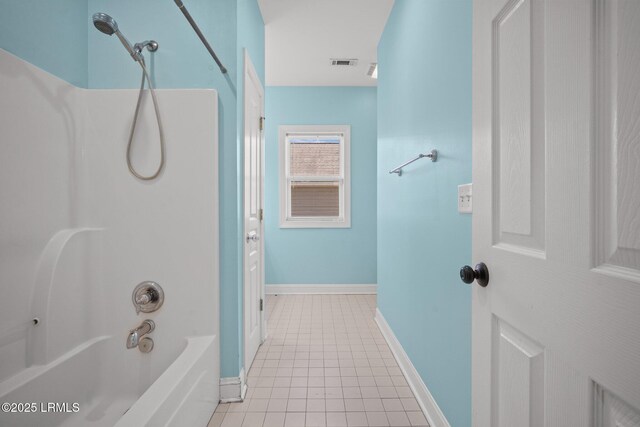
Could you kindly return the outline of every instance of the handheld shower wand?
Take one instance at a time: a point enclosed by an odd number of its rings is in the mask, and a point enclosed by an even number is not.
[[[138,62],[142,60],[141,50],[146,46],[142,43],[137,43],[134,48],[119,30],[117,22],[109,15],[104,13],[95,13],[92,18],[94,26],[101,32],[110,36],[115,34],[134,60]],[[149,43],[148,47],[151,52],[157,50],[158,46],[156,42],[144,42],[144,43]],[[153,49],[150,43],[154,43]]]
[[[132,46],[130,43],[119,30],[117,23],[112,17],[104,13],[95,13],[92,18],[94,26],[101,32],[110,36],[115,34],[133,59],[142,67],[142,79],[135,112],[127,147],[127,165],[130,172],[138,179],[147,181],[152,180],[158,177],[163,169],[165,164],[165,148],[164,137],[157,99],[156,98],[155,91],[148,73],[142,52],[145,48],[152,53],[158,50],[158,42],[151,40],[147,40],[136,44]],[[131,161],[131,150],[142,99],[144,91],[145,78],[151,93],[159,131],[160,143],[160,163],[156,171],[151,175],[147,176],[139,174],[135,169]]]

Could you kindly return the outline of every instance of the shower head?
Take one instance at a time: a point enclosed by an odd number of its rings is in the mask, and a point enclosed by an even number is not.
[[[116,35],[134,60],[138,62],[144,61],[141,52],[133,48],[128,40],[123,36],[119,30],[117,23],[112,17],[104,13],[95,13],[92,18],[94,26],[101,32],[110,36],[114,34]]]
[[[112,17],[107,14],[103,13],[95,13],[92,18],[94,26],[100,31],[108,35],[112,35],[119,31],[117,23]]]

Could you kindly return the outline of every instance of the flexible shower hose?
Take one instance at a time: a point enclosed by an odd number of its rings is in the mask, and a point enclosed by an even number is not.
[[[164,135],[155,91],[148,73],[144,59],[140,59],[139,63],[142,69],[142,77],[140,89],[131,130],[127,147],[127,165],[131,173],[138,179],[148,181],[157,178],[163,169],[165,164],[165,148]],[[160,163],[155,173],[149,176],[145,176],[138,173],[133,166],[131,160],[131,154],[132,144],[137,123],[139,112],[144,91],[145,81],[146,78],[151,94],[158,126],[160,143]]]

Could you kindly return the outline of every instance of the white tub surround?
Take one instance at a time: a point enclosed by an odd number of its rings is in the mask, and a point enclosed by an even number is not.
[[[0,300],[0,392],[3,402],[78,402],[81,410],[70,414],[47,414],[40,424],[38,414],[0,414],[0,425],[87,425],[112,426],[177,425],[177,419],[204,426],[219,400],[219,364],[217,92],[210,90],[161,90],[157,92],[166,140],[167,166],[157,180],[144,183],[131,175],[126,164],[126,146],[138,90],[81,90],[0,49],[0,198],[0,282],[3,296]],[[131,159],[139,172],[145,175],[156,167],[159,156],[155,118],[149,98],[144,100]],[[148,279],[159,283],[165,291],[165,304],[156,312],[137,315],[130,297],[135,285]],[[149,335],[156,344],[149,354],[125,347],[127,334],[145,319],[152,319],[157,327]]]

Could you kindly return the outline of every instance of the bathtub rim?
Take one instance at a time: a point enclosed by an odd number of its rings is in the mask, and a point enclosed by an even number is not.
[[[168,367],[147,389],[122,417],[118,421],[114,427],[122,427],[147,425],[149,421],[171,397],[177,385],[181,383],[187,375],[198,363],[206,353],[216,345],[217,335],[209,335],[191,336],[185,337],[186,345],[180,354]],[[211,366],[215,366],[216,361],[211,359]]]

